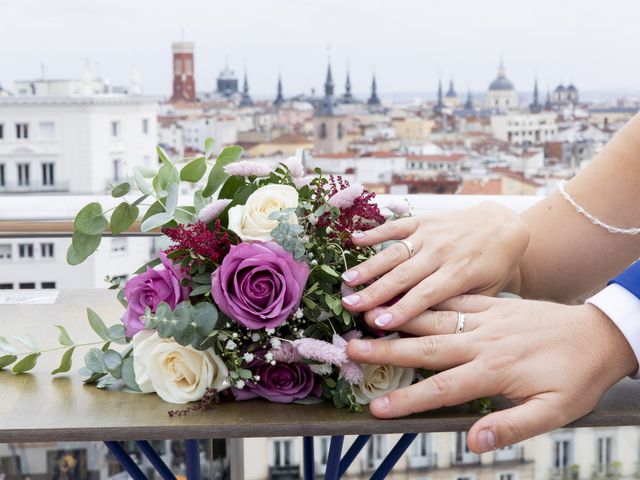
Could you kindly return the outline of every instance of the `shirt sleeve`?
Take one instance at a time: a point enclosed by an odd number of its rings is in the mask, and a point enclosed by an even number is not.
[[[616,283],[611,283],[610,285],[589,299],[585,302],[595,306],[610,318],[616,325],[623,334],[629,343],[640,364],[640,300],[636,295],[620,285]],[[640,379],[640,369],[631,377],[635,379]]]

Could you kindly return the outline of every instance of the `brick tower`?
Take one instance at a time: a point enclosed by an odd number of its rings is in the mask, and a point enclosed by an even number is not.
[[[170,102],[177,102],[184,101],[191,102],[196,100],[195,90],[194,69],[194,42],[181,41],[172,43],[173,59],[173,92]]]

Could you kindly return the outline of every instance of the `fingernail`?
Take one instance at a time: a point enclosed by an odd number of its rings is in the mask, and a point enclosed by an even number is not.
[[[347,282],[352,282],[358,278],[359,274],[359,272],[355,270],[351,270],[344,272],[342,275],[343,280]]]
[[[356,231],[352,233],[351,236],[356,239],[360,239],[364,237],[365,235],[365,233],[361,231]]]
[[[377,398],[372,401],[374,408],[378,410],[388,410],[390,407],[390,401],[389,396],[385,395]]]
[[[356,349],[357,350],[361,353],[370,353],[372,349],[371,343],[369,341],[361,340],[354,340],[354,344]]]
[[[381,327],[385,327],[387,325],[391,322],[393,318],[391,314],[389,313],[384,313],[376,318],[374,322],[377,326]]]
[[[494,433],[489,429],[485,429],[480,431],[478,435],[478,440],[479,446],[481,453],[485,453],[496,449],[496,441]]]
[[[358,304],[360,300],[360,296],[356,294],[352,294],[354,295],[349,295],[343,298],[342,297],[343,302],[350,306],[352,306]]]

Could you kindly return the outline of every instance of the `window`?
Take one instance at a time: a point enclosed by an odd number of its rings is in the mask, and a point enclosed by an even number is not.
[[[28,124],[26,123],[16,123],[16,138],[19,139],[25,139],[29,138],[28,135],[29,134],[28,129]]]
[[[44,258],[53,258],[54,256],[54,243],[43,243],[40,245],[41,249],[41,257]]]
[[[30,165],[25,163],[17,163],[18,173],[18,186],[30,186]]]
[[[24,283],[19,283],[19,289],[35,289],[35,282],[22,282]]]
[[[596,446],[597,450],[596,454],[597,464],[600,469],[603,469],[610,466],[613,462],[613,438],[609,436],[598,438]]]
[[[375,470],[383,461],[386,453],[385,450],[385,437],[382,435],[373,435],[367,444],[365,454],[365,462],[364,466],[365,470]]]
[[[436,465],[435,457],[431,453],[431,439],[429,434],[423,433],[418,435],[412,444],[409,457],[408,458],[410,468],[428,467],[427,466],[435,467]]]
[[[320,125],[319,134],[319,138],[324,139],[327,137],[327,130],[325,122]]]
[[[470,451],[467,445],[467,432],[456,432],[454,435],[454,446],[453,463],[462,464],[468,464],[477,463],[479,460],[479,456],[475,454]]]
[[[497,477],[497,480],[517,480],[517,474],[514,472],[502,472],[504,473],[499,473]]]
[[[39,122],[39,140],[44,141],[51,141],[55,139],[55,126],[54,122],[46,121],[48,122]]]
[[[19,244],[18,246],[19,254],[19,258],[33,258],[34,254],[34,245],[32,244]]]
[[[118,121],[112,121],[111,124],[111,136],[114,137],[119,137],[120,135],[120,122]]]
[[[127,249],[127,238],[119,237],[115,237],[111,239],[111,251],[112,255],[120,255],[126,253]]]
[[[48,282],[41,282],[41,288],[44,289],[55,289],[56,287],[56,283],[52,281]]]
[[[278,467],[284,467],[288,466],[295,465],[294,459],[293,446],[293,440],[289,439],[284,439],[282,440],[273,440],[273,466]]]
[[[142,121],[142,133],[144,134],[148,134],[149,132],[149,119],[145,118]]]
[[[0,290],[9,290],[13,289],[13,284],[11,283],[0,283]]]
[[[557,469],[564,469],[569,468],[572,463],[572,458],[573,450],[572,441],[569,439],[556,439],[553,444],[553,466]]]
[[[115,182],[119,182],[121,177],[122,171],[121,173],[122,168],[121,161],[120,159],[114,159],[113,162],[113,179]]]
[[[339,123],[338,126],[337,133],[338,139],[342,139],[344,135],[344,131],[342,123]]]
[[[323,436],[324,437],[319,437],[320,447],[317,451],[319,452],[317,469],[319,473],[324,473],[327,465],[330,446],[331,437]]]
[[[42,163],[42,186],[54,186],[54,163]]]
[[[0,261],[6,261],[11,259],[12,257],[12,248],[11,244],[4,244],[0,245]]]
[[[174,64],[174,70],[176,75],[180,75],[182,72],[182,67],[181,60],[178,58],[176,58]]]
[[[5,179],[5,166],[4,164],[0,164],[0,187],[2,187],[6,186]]]
[[[2,124],[0,124],[0,140],[4,138],[4,125]]]
[[[193,70],[192,61],[190,58],[186,58],[185,61],[185,72],[187,75],[191,75],[193,74]]]

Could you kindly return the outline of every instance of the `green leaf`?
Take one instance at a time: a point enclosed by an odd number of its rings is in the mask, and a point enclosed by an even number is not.
[[[164,149],[160,146],[157,146],[156,149],[159,158],[162,163],[167,166],[172,166],[172,163],[168,155]]]
[[[105,372],[101,372],[99,373],[94,373],[85,378],[83,383],[90,384],[94,383],[103,377],[107,375],[107,373]]]
[[[138,217],[139,213],[138,207],[131,205],[126,202],[121,202],[115,209],[110,220],[110,229],[112,234],[117,235],[131,227]]]
[[[209,273],[204,273],[192,276],[192,280],[194,283],[201,284],[211,284],[211,274]]]
[[[121,378],[121,370],[123,362],[122,356],[116,350],[108,349],[104,354],[103,358],[106,369],[113,377],[117,378]]]
[[[167,197],[165,201],[165,211],[173,217],[175,213],[177,206],[179,194],[178,184],[176,183],[168,186],[168,192]]]
[[[0,356],[0,369],[2,369],[8,366],[18,359],[16,358],[19,358],[15,355],[3,355],[5,356]]]
[[[129,343],[125,336],[125,330],[124,325],[116,324],[109,327],[107,331],[110,340],[115,343],[123,345]]]
[[[55,369],[51,373],[51,375],[55,375],[55,374],[68,372],[71,368],[72,364],[72,357],[75,347],[72,347],[65,351],[61,359],[60,365]]]
[[[210,203],[209,199],[205,199],[203,195],[202,194],[202,190],[197,190],[194,194],[194,209],[195,213],[199,213],[202,209]]]
[[[176,185],[179,183],[180,179],[178,171],[172,164],[165,164],[159,169],[158,174],[154,177],[152,182],[153,188],[159,198],[163,198],[167,196],[170,185]]]
[[[15,373],[23,373],[28,371],[34,368],[37,362],[37,360],[41,353],[33,353],[26,356],[21,360],[13,366],[12,371]]]
[[[173,319],[173,314],[170,306],[166,303],[164,302],[160,302],[156,307],[155,315],[160,319],[166,319],[170,320]]]
[[[215,142],[213,138],[209,137],[205,139],[205,158],[208,160],[211,156],[212,155],[215,144]]]
[[[327,378],[325,378],[325,384],[330,388],[334,388],[336,387],[336,383],[335,380],[329,377]]]
[[[6,339],[5,337],[0,337],[0,349],[9,353],[17,353],[17,349],[10,344]]]
[[[14,339],[22,344],[30,350],[33,351],[37,351],[39,350],[37,346],[31,337],[26,335],[22,335],[24,336],[14,336]]]
[[[100,373],[106,371],[106,366],[104,360],[104,354],[101,349],[95,348],[91,348],[85,355],[84,359],[86,367],[95,373]]]
[[[131,187],[129,183],[125,182],[118,185],[112,189],[111,193],[112,197],[117,198],[121,197],[129,193]]]
[[[240,378],[245,379],[251,379],[253,376],[253,372],[252,374],[251,370],[245,369],[239,369],[238,371]]]
[[[154,215],[150,217],[142,223],[141,227],[141,231],[146,232],[150,231],[156,228],[161,227],[168,223],[172,220],[173,216],[165,212]]]
[[[88,235],[74,229],[72,236],[72,245],[74,250],[83,261],[96,251],[101,242],[102,238],[100,234],[96,235]]]
[[[101,389],[103,389],[111,385],[115,384],[118,380],[118,379],[111,375],[106,375],[99,379],[99,380],[96,384],[96,388]]]
[[[70,347],[74,345],[74,343],[70,337],[66,329],[61,325],[55,325],[55,327],[59,329],[60,333],[58,339],[60,344],[64,346]]]
[[[180,180],[189,182],[194,183],[198,182],[204,175],[206,171],[206,166],[205,157],[198,157],[190,162],[184,166],[180,172]]]
[[[209,174],[206,186],[202,193],[204,197],[209,197],[215,193],[229,176],[224,172],[224,167],[240,159],[244,150],[238,146],[232,146],[230,147],[225,147],[220,153],[214,165]]]
[[[141,391],[135,379],[135,374],[133,366],[133,357],[128,357],[123,360],[122,367],[122,379],[126,386],[132,390],[139,392]]]
[[[192,290],[190,294],[191,298],[192,297],[200,295],[205,295],[211,293],[211,284],[207,284],[203,285],[200,285]]]
[[[90,308],[87,308],[87,314],[90,325],[95,332],[105,341],[109,341],[110,339],[107,328],[105,324],[98,314]]]
[[[107,228],[108,223],[102,212],[102,206],[97,202],[92,202],[81,209],[76,216],[74,222],[74,229],[86,235],[100,235]]]
[[[195,306],[192,316],[192,320],[198,334],[204,336],[209,335],[215,327],[218,319],[218,312],[216,308],[213,304],[207,302],[203,302]]]
[[[141,193],[146,195],[150,195],[153,191],[151,187],[145,178],[151,178],[155,176],[156,172],[152,170],[141,168],[143,167],[133,167],[134,178],[137,186]]]
[[[134,276],[141,273],[146,272],[148,266],[152,268],[158,265],[160,265],[161,262],[160,258],[156,258],[148,262],[139,268],[134,272]]]
[[[340,278],[340,276],[333,268],[328,265],[322,265],[321,264],[320,269],[331,276],[336,278]]]

